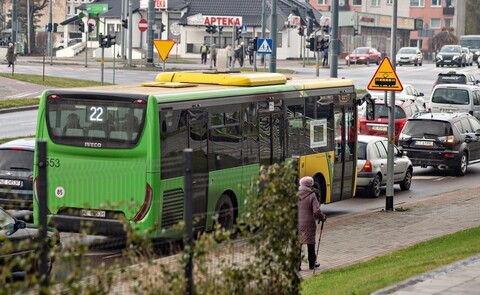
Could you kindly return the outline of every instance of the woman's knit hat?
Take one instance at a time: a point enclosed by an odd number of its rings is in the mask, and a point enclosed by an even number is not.
[[[314,183],[314,179],[312,177],[308,176],[305,176],[301,178],[299,184],[301,185],[299,186],[313,187]]]

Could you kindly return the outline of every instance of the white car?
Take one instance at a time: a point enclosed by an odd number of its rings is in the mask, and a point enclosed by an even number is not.
[[[415,47],[404,47],[400,48],[396,56],[396,64],[400,66],[404,65],[405,64],[411,64],[415,66],[420,65],[418,66],[422,66],[423,60],[423,54],[419,48]]]
[[[470,51],[468,47],[463,47],[462,50],[465,51],[466,59],[466,64],[470,66],[474,65],[473,64],[473,52]]]
[[[398,93],[395,94],[395,99],[398,100],[404,100],[408,99],[413,101],[422,106],[423,107],[425,107],[425,104],[424,93],[417,91],[414,86],[410,84],[402,84],[403,88],[402,92]],[[385,91],[369,91],[372,97],[372,99],[381,99],[383,100],[385,95]]]
[[[79,43],[83,41],[82,38],[73,38],[68,41],[68,46],[66,47]],[[64,40],[62,39],[57,43],[55,44],[54,48],[57,49],[61,49],[65,48]]]
[[[366,135],[360,135],[358,136],[357,183],[357,188],[365,188],[370,197],[379,197],[381,193],[381,187],[387,184],[387,161],[388,141],[385,137]],[[400,185],[401,190],[409,190],[412,182],[413,166],[409,158],[394,145],[394,183]]]

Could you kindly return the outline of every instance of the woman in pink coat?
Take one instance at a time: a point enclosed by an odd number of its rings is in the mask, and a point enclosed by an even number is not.
[[[300,186],[298,190],[298,194],[299,198],[298,203],[298,215],[299,237],[301,244],[307,244],[308,254],[309,268],[313,269],[320,266],[316,261],[315,247],[316,231],[316,223],[315,219],[318,219],[322,221],[326,221],[326,215],[321,210],[315,191],[313,190],[314,180],[311,176],[306,176],[300,179]]]

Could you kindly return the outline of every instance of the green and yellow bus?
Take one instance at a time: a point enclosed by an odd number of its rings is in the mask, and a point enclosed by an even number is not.
[[[245,187],[251,186],[258,178],[260,166],[280,162],[293,156],[299,156],[299,176],[312,175],[322,193],[322,203],[328,203],[350,198],[355,195],[356,175],[356,131],[353,137],[346,131],[357,126],[357,107],[363,99],[358,99],[353,82],[349,79],[323,78],[310,79],[306,77],[287,79],[283,74],[269,73],[226,73],[166,72],[157,75],[156,81],[133,85],[119,85],[78,89],[45,90],[40,100],[36,138],[47,142],[47,197],[49,223],[62,231],[80,232],[87,223],[95,234],[110,235],[124,233],[124,221],[128,221],[132,227],[153,237],[161,237],[172,232],[172,227],[184,218],[183,150],[189,147],[193,152],[193,197],[195,228],[201,231],[212,229],[216,219],[224,228],[231,228],[242,211],[246,196]],[[34,199],[34,217],[38,220],[38,200]],[[36,182],[38,171],[36,162],[34,176]]]

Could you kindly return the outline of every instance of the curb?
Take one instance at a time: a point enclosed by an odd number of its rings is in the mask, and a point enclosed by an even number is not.
[[[32,106],[28,106],[16,107],[0,109],[0,114],[16,112],[23,111],[35,110],[38,109],[38,105],[34,105]]]

